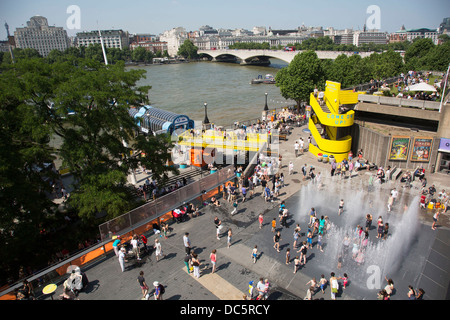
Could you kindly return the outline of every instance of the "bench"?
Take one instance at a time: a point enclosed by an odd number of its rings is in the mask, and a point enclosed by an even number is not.
[[[396,172],[394,176],[396,178],[393,180],[396,180],[401,176],[402,172],[402,171],[400,168],[397,174]]]
[[[390,179],[388,180],[392,180],[392,176],[393,178],[395,171],[396,173],[397,168],[395,165],[394,168],[392,168],[388,178]]]
[[[280,141],[281,140],[287,141],[287,135],[285,134],[279,134],[278,136]]]

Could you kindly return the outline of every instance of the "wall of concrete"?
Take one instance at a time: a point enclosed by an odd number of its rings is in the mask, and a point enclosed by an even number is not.
[[[410,144],[407,161],[395,161],[389,160],[389,155],[391,140],[391,136],[382,134],[363,126],[362,124],[355,122],[351,129],[352,143],[352,150],[355,155],[359,149],[362,149],[365,158],[379,166],[385,167],[389,166],[409,170],[413,170],[422,164],[426,171],[432,171],[432,166],[436,165],[438,150],[440,139],[435,135],[431,135],[433,138],[433,142],[431,150],[430,162],[419,162],[410,160],[411,150],[414,137],[423,137],[423,134],[418,134],[420,133],[410,135]]]

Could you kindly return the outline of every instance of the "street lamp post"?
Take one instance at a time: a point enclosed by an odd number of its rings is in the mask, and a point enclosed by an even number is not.
[[[265,104],[262,114],[262,120],[265,121],[267,116],[267,111],[269,110],[267,102],[267,99],[268,93],[265,93]]]
[[[210,123],[207,115],[207,104],[205,101],[204,105],[205,115],[203,122],[204,127],[205,126]]]
[[[269,110],[267,102],[267,99],[268,93],[265,93],[265,104],[264,111],[268,111]]]

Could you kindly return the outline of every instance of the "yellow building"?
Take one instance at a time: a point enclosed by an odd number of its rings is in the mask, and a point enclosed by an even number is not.
[[[333,156],[337,162],[348,159],[348,155],[351,150],[352,139],[350,135],[340,136],[342,129],[353,125],[355,114],[353,110],[342,113],[340,109],[342,105],[358,104],[358,94],[361,92],[355,92],[348,90],[341,90],[340,83],[330,81],[326,81],[326,87],[324,92],[319,93],[316,98],[312,92],[310,96],[310,104],[314,112],[310,118],[308,127],[315,141],[317,146],[310,144],[309,149],[311,153],[319,158],[329,158]]]

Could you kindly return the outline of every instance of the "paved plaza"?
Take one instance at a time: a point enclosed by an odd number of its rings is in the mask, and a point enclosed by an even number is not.
[[[172,231],[166,239],[152,233],[148,235],[149,245],[159,238],[165,257],[157,262],[153,251],[148,257],[144,257],[140,266],[128,266],[125,272],[121,272],[118,260],[113,253],[94,265],[83,269],[91,283],[79,296],[79,300],[141,300],[142,296],[137,278],[141,269],[151,290],[154,281],[158,281],[165,286],[164,300],[238,300],[248,293],[248,285],[251,280],[256,284],[261,277],[269,279],[270,289],[269,300],[297,300],[306,297],[309,282],[314,276],[318,281],[323,273],[328,280],[332,271],[340,278],[346,272],[350,281],[344,290],[341,285],[336,300],[376,300],[378,291],[386,285],[385,276],[394,280],[395,290],[391,300],[407,300],[408,285],[425,290],[425,300],[448,300],[449,270],[449,212],[440,215],[437,230],[431,230],[432,216],[428,210],[412,210],[417,206],[418,182],[414,182],[412,189],[404,189],[399,181],[387,182],[369,191],[368,186],[369,175],[374,171],[360,171],[357,175],[344,179],[330,176],[330,165],[320,162],[309,153],[294,157],[294,141],[302,136],[305,141],[309,134],[303,131],[304,127],[296,127],[286,141],[280,143],[280,152],[283,157],[283,170],[285,177],[285,185],[281,190],[279,198],[272,202],[266,202],[261,196],[261,188],[257,188],[254,196],[239,204],[237,213],[231,217],[232,205],[220,197],[221,207],[208,206],[201,209],[201,215],[180,223],[171,223]],[[381,211],[386,222],[390,222],[390,235],[395,241],[376,239],[376,226],[369,230],[369,238],[377,257],[365,256],[365,263],[358,265],[352,258],[350,253],[342,256],[338,248],[339,236],[354,229],[359,224],[364,225],[367,209],[373,212],[374,226]],[[323,253],[317,247],[317,235],[312,239],[313,248],[307,251],[307,264],[294,273],[293,259],[298,253],[293,248],[293,231],[297,223],[301,228],[301,241],[306,240],[310,206],[315,206],[319,217],[326,214],[333,227],[323,239]],[[197,279],[192,274],[188,274],[184,262],[185,253],[182,237],[188,231],[193,249],[202,263],[201,277]],[[322,173],[321,186],[302,179],[301,168],[305,163]],[[450,190],[449,177],[441,174],[428,174],[427,178],[429,186],[434,183],[438,192],[442,189]],[[278,207],[283,199],[290,213],[286,228],[279,225],[278,218]],[[277,228],[281,233],[280,252],[274,249],[271,222],[274,217],[277,222]],[[390,190],[395,187],[399,190],[399,199],[391,212],[387,212],[387,201]],[[213,249],[217,249],[217,271],[212,275],[209,255]],[[217,216],[224,226],[220,240],[216,239],[216,230],[213,220]],[[326,286],[324,294],[318,289],[312,298],[330,300],[330,287]],[[255,264],[250,258],[254,245],[258,246],[259,256]],[[339,198],[346,196],[343,214],[338,215]],[[228,249],[226,230],[232,229],[232,243]],[[294,175],[288,175],[288,161],[294,162]],[[258,216],[262,212],[264,216],[263,228],[259,229]],[[286,264],[286,248],[291,250],[290,264]],[[55,300],[63,292],[61,283],[54,295]],[[343,260],[339,269],[337,260]],[[385,274],[386,270],[392,270],[391,274]]]

